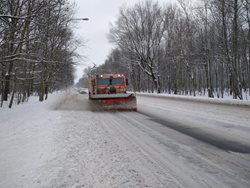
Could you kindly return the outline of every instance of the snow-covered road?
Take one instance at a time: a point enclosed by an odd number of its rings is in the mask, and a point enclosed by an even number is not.
[[[167,127],[202,141],[220,148],[224,150],[243,153],[250,153],[250,104],[247,100],[244,106],[240,105],[229,105],[227,100],[225,104],[217,103],[218,104],[203,103],[206,101],[188,100],[181,100],[177,98],[156,97],[147,95],[139,95],[138,98],[139,108],[139,112],[150,117],[155,121]]]
[[[250,116],[248,107],[233,107],[221,105],[212,105],[180,100],[158,98],[146,96],[138,96],[138,112],[100,112],[92,111],[87,96],[72,92],[52,96],[45,104],[31,101],[27,104],[16,106],[12,110],[0,109],[0,187],[117,187],[233,187],[250,187]]]

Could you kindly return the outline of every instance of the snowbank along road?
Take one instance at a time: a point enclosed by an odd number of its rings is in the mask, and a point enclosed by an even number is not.
[[[87,95],[80,94],[73,92],[67,92],[52,96],[47,103],[30,102],[22,106],[15,107],[12,111],[4,108],[0,115],[1,120],[0,131],[0,187],[174,187],[188,187],[192,188],[209,187],[250,187],[250,112],[249,107],[211,104],[181,100],[138,95],[138,112],[111,112],[97,111],[95,106],[88,101]]]

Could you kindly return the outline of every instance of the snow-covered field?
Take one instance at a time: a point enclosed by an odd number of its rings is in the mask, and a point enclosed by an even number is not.
[[[86,95],[68,91],[51,95],[48,101],[39,104],[36,99],[32,98],[29,103],[17,106],[11,109],[6,108],[0,109],[0,187],[108,187],[224,187],[250,187],[250,111],[247,105],[241,106],[219,105],[198,102],[138,95],[138,112],[99,112],[93,111]],[[212,136],[210,141],[206,135]]]

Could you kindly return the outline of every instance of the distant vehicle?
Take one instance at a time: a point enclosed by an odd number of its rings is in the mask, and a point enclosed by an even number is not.
[[[82,88],[77,91],[81,94],[88,94],[88,89],[86,88]]]
[[[102,108],[110,110],[129,110],[136,111],[137,109],[136,101],[136,97],[134,93],[127,93],[128,78],[127,80],[124,74],[102,74],[100,75],[96,75],[91,77],[90,76],[88,80],[89,98],[91,100],[95,100],[100,104]]]

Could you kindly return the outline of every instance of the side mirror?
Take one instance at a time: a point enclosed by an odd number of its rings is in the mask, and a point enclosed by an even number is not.
[[[126,85],[128,86],[129,85],[128,78],[126,78]]]

